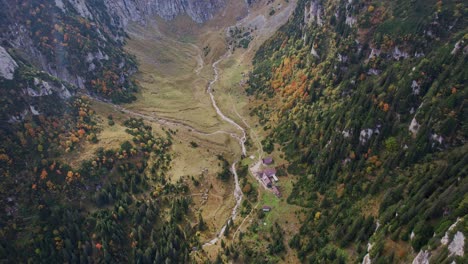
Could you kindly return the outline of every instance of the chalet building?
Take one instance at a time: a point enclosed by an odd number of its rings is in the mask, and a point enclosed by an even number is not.
[[[268,168],[264,170],[263,174],[270,178],[273,178],[276,183],[278,180],[277,176],[276,175],[276,169],[274,168]]]
[[[263,212],[270,212],[272,208],[269,206],[263,206],[262,208]]]
[[[272,182],[270,178],[264,173],[261,179],[262,181],[265,185],[266,186],[269,188],[273,187],[272,186]]]
[[[278,182],[279,180],[275,174],[273,174],[272,177],[275,182]]]
[[[278,197],[281,197],[281,193],[277,186],[273,186],[272,189],[273,193]]]
[[[267,157],[263,158],[263,164],[268,165],[272,164],[273,162],[273,158],[271,157]]]
[[[263,171],[257,172],[257,176],[262,182],[266,187],[272,189],[272,191],[277,197],[281,197],[281,193],[277,186],[273,185],[273,181],[276,182],[280,181],[279,180],[276,175],[276,169],[274,168],[268,168]]]

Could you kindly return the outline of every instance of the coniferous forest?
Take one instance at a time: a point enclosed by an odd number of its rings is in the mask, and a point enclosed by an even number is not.
[[[347,262],[345,249],[350,247],[363,258],[367,251],[369,238],[372,245],[369,256],[378,263],[399,262],[403,253],[391,248],[391,243],[409,243],[414,251],[437,248],[447,228],[459,218],[467,219],[467,149],[466,82],[468,75],[466,49],[467,34],[466,5],[463,1],[299,1],[293,17],[256,54],[247,92],[257,98],[266,98],[267,102],[252,110],[270,132],[269,144],[278,143],[292,161],[289,172],[300,176],[287,202],[311,208],[309,215],[297,234],[289,243],[298,253],[300,260],[312,263]],[[324,11],[321,18],[309,11],[313,5],[321,6]],[[447,257],[446,251],[437,252],[436,264]],[[279,121],[272,124],[268,121],[273,117]],[[318,212],[322,214],[318,220],[314,215]],[[458,227],[466,230],[466,223]]]

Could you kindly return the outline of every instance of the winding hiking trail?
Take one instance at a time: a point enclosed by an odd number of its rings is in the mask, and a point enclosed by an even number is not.
[[[169,126],[182,127],[194,133],[204,136],[209,136],[219,134],[225,134],[230,136],[234,138],[239,141],[240,140],[246,140],[236,134],[228,132],[223,130],[219,130],[214,132],[209,133],[199,130],[194,127],[189,125],[182,122],[171,119],[159,117],[152,116],[138,112],[130,110],[120,105],[113,104],[110,100],[102,99],[87,93],[83,93],[95,101],[105,103],[112,106],[116,110],[128,114],[132,116],[138,117],[151,122],[155,122],[164,125]]]

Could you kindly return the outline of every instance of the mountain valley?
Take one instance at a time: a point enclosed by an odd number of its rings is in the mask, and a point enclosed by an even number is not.
[[[467,260],[468,170],[466,108],[467,51],[467,5],[464,1],[338,0],[175,0],[45,0],[0,0],[4,8],[0,12],[0,180],[0,263],[422,263],[463,263]]]

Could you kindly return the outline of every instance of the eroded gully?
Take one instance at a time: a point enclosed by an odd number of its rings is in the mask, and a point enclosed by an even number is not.
[[[225,115],[220,109],[217,104],[213,91],[213,86],[219,79],[219,71],[218,64],[224,59],[230,56],[229,50],[225,55],[212,64],[212,67],[214,71],[214,79],[208,84],[207,92],[210,96],[211,101],[213,106],[216,111],[217,115],[223,120],[229,123],[241,131],[242,136],[240,137],[234,134],[230,134],[230,136],[237,140],[241,148],[243,157],[246,157],[246,149],[245,145],[246,139],[246,133],[245,129],[233,120]],[[227,219],[226,224],[222,226],[221,230],[218,232],[214,238],[204,244],[203,247],[213,245],[223,236],[226,226],[229,221],[233,221],[236,217],[240,206],[242,201],[243,195],[240,187],[239,180],[236,168],[236,165],[239,160],[236,160],[231,166],[231,171],[234,176],[235,185],[234,192],[234,196],[236,203],[232,210],[231,215],[229,219]]]

